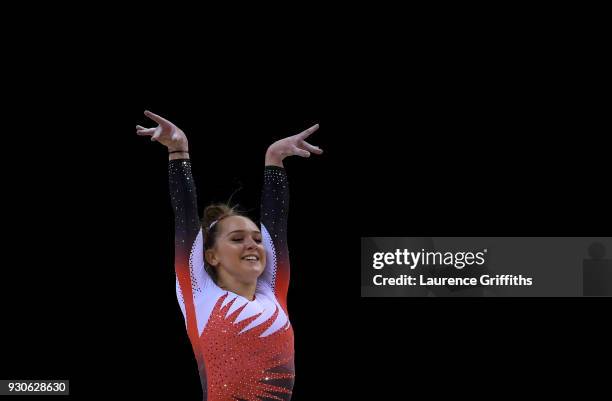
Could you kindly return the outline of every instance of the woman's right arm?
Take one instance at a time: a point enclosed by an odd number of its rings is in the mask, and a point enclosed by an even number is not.
[[[158,127],[150,128],[145,128],[141,126],[136,126],[137,134],[143,136],[150,136],[152,141],[157,141],[169,149],[169,184],[170,196],[175,218],[175,259],[177,270],[184,269],[189,269],[189,257],[192,246],[200,229],[200,220],[198,215],[196,190],[191,171],[191,166],[189,158],[188,140],[183,131],[171,122],[162,117],[148,111],[144,111],[146,116],[157,123]]]
[[[152,141],[156,141],[167,147],[169,152],[169,190],[175,221],[175,269],[180,292],[179,296],[190,334],[195,328],[195,312],[193,302],[193,291],[198,291],[198,284],[193,282],[192,277],[197,277],[191,270],[195,268],[204,268],[196,261],[189,261],[201,227],[200,220],[198,213],[196,188],[191,171],[191,164],[188,151],[188,141],[183,131],[169,121],[151,112],[145,111],[145,115],[157,123],[158,127],[148,128],[136,126],[137,134],[143,136],[150,136]]]
[[[136,126],[138,136],[151,136],[151,141],[156,141],[167,147],[169,152],[169,185],[171,201],[175,217],[176,251],[175,259],[182,265],[187,261],[194,241],[200,229],[200,220],[198,215],[196,190],[191,171],[189,156],[188,140],[183,131],[171,122],[146,110],[144,114],[159,125],[153,128],[145,128],[141,126]]]

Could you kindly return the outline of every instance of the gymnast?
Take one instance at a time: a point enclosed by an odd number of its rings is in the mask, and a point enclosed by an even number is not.
[[[198,366],[204,401],[235,401],[290,400],[294,383],[294,336],[287,309],[287,294],[289,283],[289,255],[287,241],[287,224],[289,201],[289,186],[282,159],[292,156],[308,157],[312,154],[319,155],[324,151],[305,140],[319,128],[317,124],[298,134],[273,142],[266,151],[259,226],[227,204],[215,204],[205,207],[201,221],[198,213],[195,183],[191,171],[191,163],[187,138],[183,131],[167,119],[145,110],[145,115],[158,125],[151,128],[136,125],[136,134],[150,138],[166,147],[169,153],[169,187],[175,222],[175,265],[177,298],[185,320],[186,328]]]

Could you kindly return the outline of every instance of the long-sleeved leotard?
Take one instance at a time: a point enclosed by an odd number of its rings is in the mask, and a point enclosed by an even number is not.
[[[286,174],[284,168],[273,166],[265,166],[261,208],[261,230],[266,252],[266,266],[257,283],[255,297],[252,301],[232,292],[219,288],[206,272],[203,246],[204,240],[197,208],[196,192],[189,159],[169,161],[169,183],[171,200],[175,216],[175,266],[177,281],[176,289],[180,307],[184,315],[187,331],[197,362],[205,401],[235,401],[290,400],[294,381],[294,336],[288,317],[286,300],[289,280],[289,260],[287,244],[287,224],[289,193]]]

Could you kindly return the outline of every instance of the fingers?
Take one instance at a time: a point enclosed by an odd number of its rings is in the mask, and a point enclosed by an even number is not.
[[[323,150],[317,146],[312,145],[304,141],[301,141],[301,144],[302,148],[312,153],[319,155],[323,153]]]
[[[148,129],[138,125],[136,127],[136,131],[137,135],[144,136],[150,136],[154,134],[155,132],[155,128],[152,128]]]
[[[303,140],[319,129],[319,124],[315,124],[315,125],[298,134],[299,139]]]
[[[302,157],[306,157],[306,158],[310,156],[310,152],[307,151],[307,150],[299,148],[296,146],[294,146],[293,151],[294,155],[297,155]]]
[[[160,116],[157,115],[147,110],[143,114],[160,125],[165,126],[172,126],[173,124],[169,121]]]

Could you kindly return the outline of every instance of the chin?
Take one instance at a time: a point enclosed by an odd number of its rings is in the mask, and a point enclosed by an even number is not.
[[[253,267],[252,271],[257,274],[257,276],[261,275],[262,274],[264,270],[264,266],[260,265],[258,266],[253,266]]]
[[[265,266],[261,264],[250,266],[246,268],[243,266],[241,270],[249,276],[255,277],[253,278],[256,279],[264,272]]]

